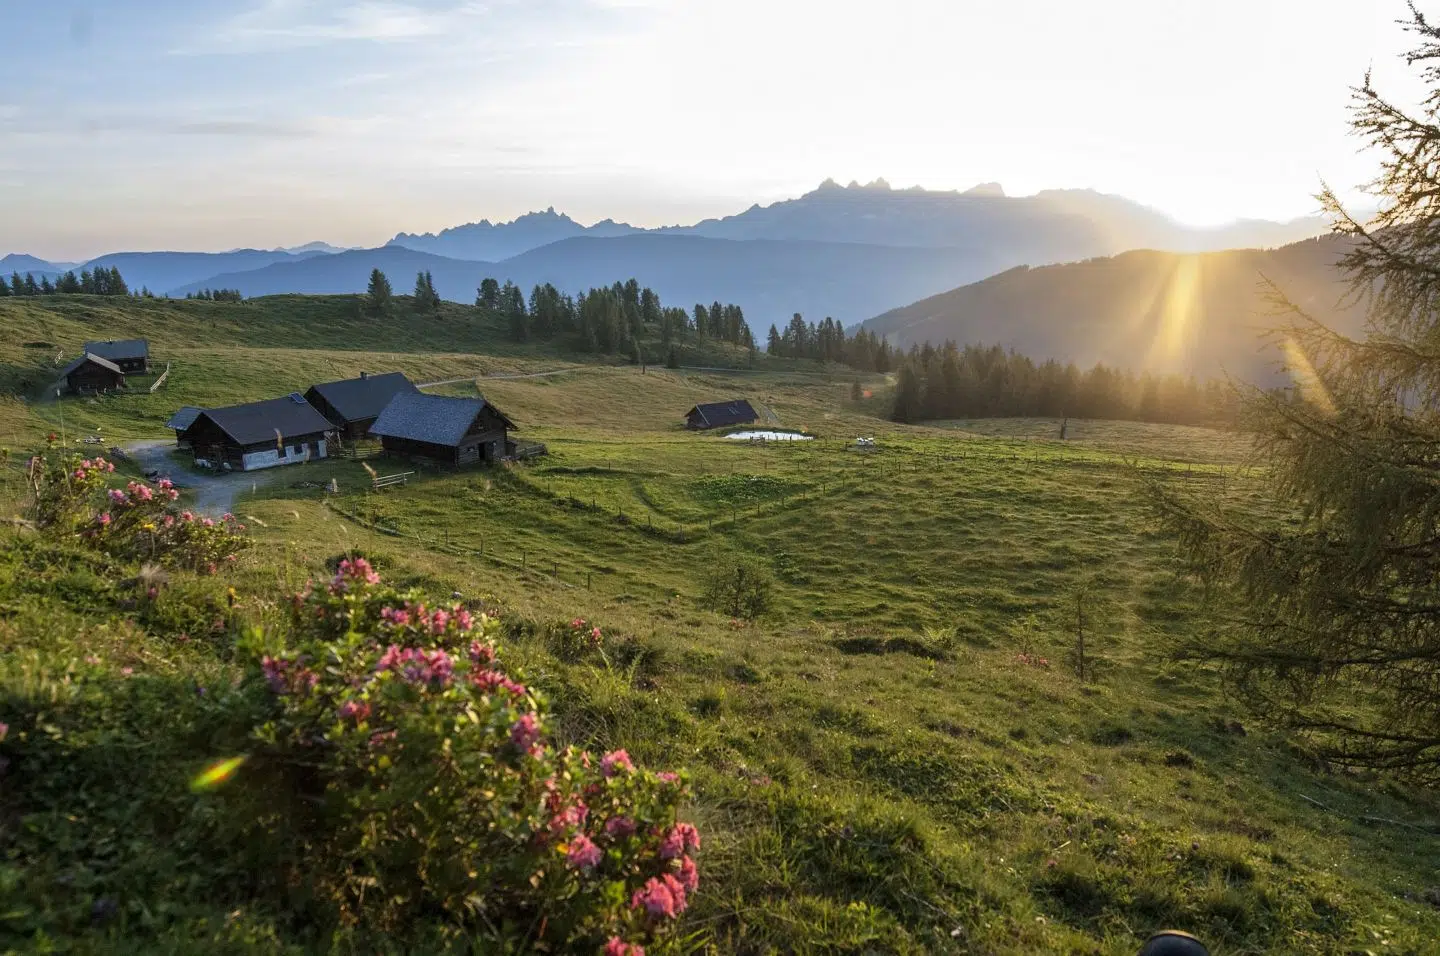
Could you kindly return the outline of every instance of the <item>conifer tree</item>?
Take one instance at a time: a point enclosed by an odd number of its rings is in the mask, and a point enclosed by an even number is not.
[[[390,309],[393,293],[392,288],[387,276],[378,268],[373,268],[371,274],[366,295],[366,308],[371,315],[378,316],[388,315]]]
[[[1165,521],[1179,534],[1185,553],[1220,605],[1215,633],[1192,652],[1218,662],[1238,690],[1263,712],[1308,736],[1313,752],[1342,765],[1384,769],[1425,784],[1440,783],[1440,607],[1435,596],[1440,564],[1440,287],[1440,32],[1412,6],[1407,28],[1417,39],[1409,58],[1429,93],[1415,112],[1386,99],[1367,76],[1352,98],[1351,130],[1382,157],[1379,177],[1368,187],[1382,210],[1370,224],[1348,215],[1328,187],[1320,198],[1352,244],[1342,263],[1370,312],[1372,335],[1353,341],[1297,314],[1282,334],[1295,387],[1285,392],[1245,391],[1241,402],[1244,422],[1258,437],[1264,480],[1280,519],[1266,522],[1157,486],[1153,490]]]

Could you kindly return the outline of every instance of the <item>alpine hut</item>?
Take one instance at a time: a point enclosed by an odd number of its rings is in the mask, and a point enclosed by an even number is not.
[[[418,392],[416,386],[402,374],[397,372],[373,375],[363,372],[356,378],[314,385],[305,394],[305,399],[328,419],[344,440],[352,441],[366,437],[371,426],[396,394]]]
[[[190,448],[190,441],[188,430],[204,410],[194,406],[181,406],[166,423],[165,428],[176,431],[176,443],[179,448]]]
[[[125,383],[125,373],[116,363],[87,351],[64,368],[61,373],[69,392],[77,394],[105,392],[124,387]]]
[[[108,340],[85,342],[84,347],[85,352],[105,359],[113,363],[126,373],[146,373],[149,369],[149,354],[148,341],[144,339],[131,339],[129,340]]]
[[[508,440],[508,432],[516,427],[511,420],[482,397],[464,398],[438,396],[402,391],[395,395],[370,428],[370,434],[380,439],[383,448],[390,453],[433,460],[457,466],[501,460],[509,455],[512,447]]]
[[[249,471],[327,457],[333,428],[330,422],[297,392],[286,397],[220,408],[202,410],[182,434],[188,440],[197,460],[239,471]]]
[[[739,399],[725,402],[698,404],[686,413],[687,428],[695,430],[753,423],[758,420],[758,415],[747,400]]]

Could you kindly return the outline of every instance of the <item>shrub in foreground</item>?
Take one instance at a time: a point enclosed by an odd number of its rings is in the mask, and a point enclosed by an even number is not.
[[[113,557],[214,572],[222,561],[231,560],[245,546],[244,527],[230,514],[216,520],[174,507],[180,493],[167,478],[153,485],[130,480],[124,488],[107,488],[116,468],[105,458],[85,459],[78,455],[62,456],[51,453],[31,458],[26,472],[33,496],[31,512],[37,526],[57,536],[72,535]]]
[[[637,769],[623,750],[597,756],[548,744],[545,700],[504,668],[493,642],[499,622],[457,606],[426,608],[417,595],[388,589],[364,558],[344,561],[329,585],[295,596],[291,637],[283,647],[258,633],[250,638],[257,663],[251,675],[273,698],[273,718],[257,729],[265,762],[287,779],[288,789],[320,809],[306,822],[269,820],[303,840],[304,880],[338,923],[383,933],[436,917],[455,932],[507,950],[546,947],[638,954],[684,910],[699,881],[693,854],[700,844],[696,830],[675,818],[687,788],[678,775]]]

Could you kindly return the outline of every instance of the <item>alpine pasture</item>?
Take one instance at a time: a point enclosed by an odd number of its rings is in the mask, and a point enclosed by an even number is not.
[[[704,836],[699,891],[659,951],[1132,953],[1151,930],[1174,925],[1204,936],[1215,953],[1431,952],[1440,932],[1435,865],[1440,807],[1377,778],[1334,772],[1236,707],[1212,672],[1173,653],[1205,628],[1196,587],[1178,575],[1173,541],[1156,529],[1142,489],[1146,481],[1179,482],[1196,493],[1249,502],[1244,440],[1219,430],[1073,421],[999,420],[903,426],[885,421],[888,380],[842,371],[780,362],[754,369],[721,346],[684,364],[737,367],[734,373],[586,363],[549,345],[514,345],[494,316],[446,303],[437,315],[367,318],[352,297],[279,297],[239,303],[62,298],[0,301],[0,436],[5,517],[21,517],[27,493],[23,463],[50,436],[80,450],[170,437],[162,425],[176,408],[261,399],[362,372],[402,371],[437,394],[484,395],[518,423],[517,438],[546,444],[547,457],[494,469],[440,470],[374,457],[333,459],[272,470],[241,489],[231,508],[255,544],[215,577],[175,573],[159,610],[141,611],[120,582],[134,569],[100,567],[43,544],[19,519],[0,530],[0,719],[77,751],[72,779],[34,782],[19,759],[0,778],[0,948],[16,951],[190,951],[207,946],[326,951],[338,940],[297,927],[285,892],[237,877],[241,864],[200,855],[210,795],[173,786],[245,744],[197,728],[169,696],[225,685],[245,668],[222,628],[200,639],[211,618],[230,614],[264,628],[280,602],[348,553],[364,554],[386,578],[442,598],[458,593],[498,612],[508,657],[550,698],[560,740],[689,771],[696,795],[684,812]],[[158,363],[174,363],[166,388],[86,399],[42,400],[57,350],[73,356],[81,340],[145,336]],[[815,441],[756,444],[680,427],[689,406],[742,396]],[[751,567],[768,587],[765,611],[750,619],[706,606],[715,577]],[[80,725],[64,705],[80,670],[107,695]],[[600,647],[575,647],[562,638],[574,618],[603,629]],[[372,492],[373,475],[412,470],[409,484]]]

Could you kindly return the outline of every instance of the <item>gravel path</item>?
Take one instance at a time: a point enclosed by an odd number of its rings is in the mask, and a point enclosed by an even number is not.
[[[172,440],[150,440],[127,443],[123,449],[146,473],[153,470],[170,477],[177,487],[194,492],[194,510],[198,513],[216,517],[232,510],[237,495],[273,481],[279,468],[256,472],[212,474],[195,470],[171,455],[176,446]]]

